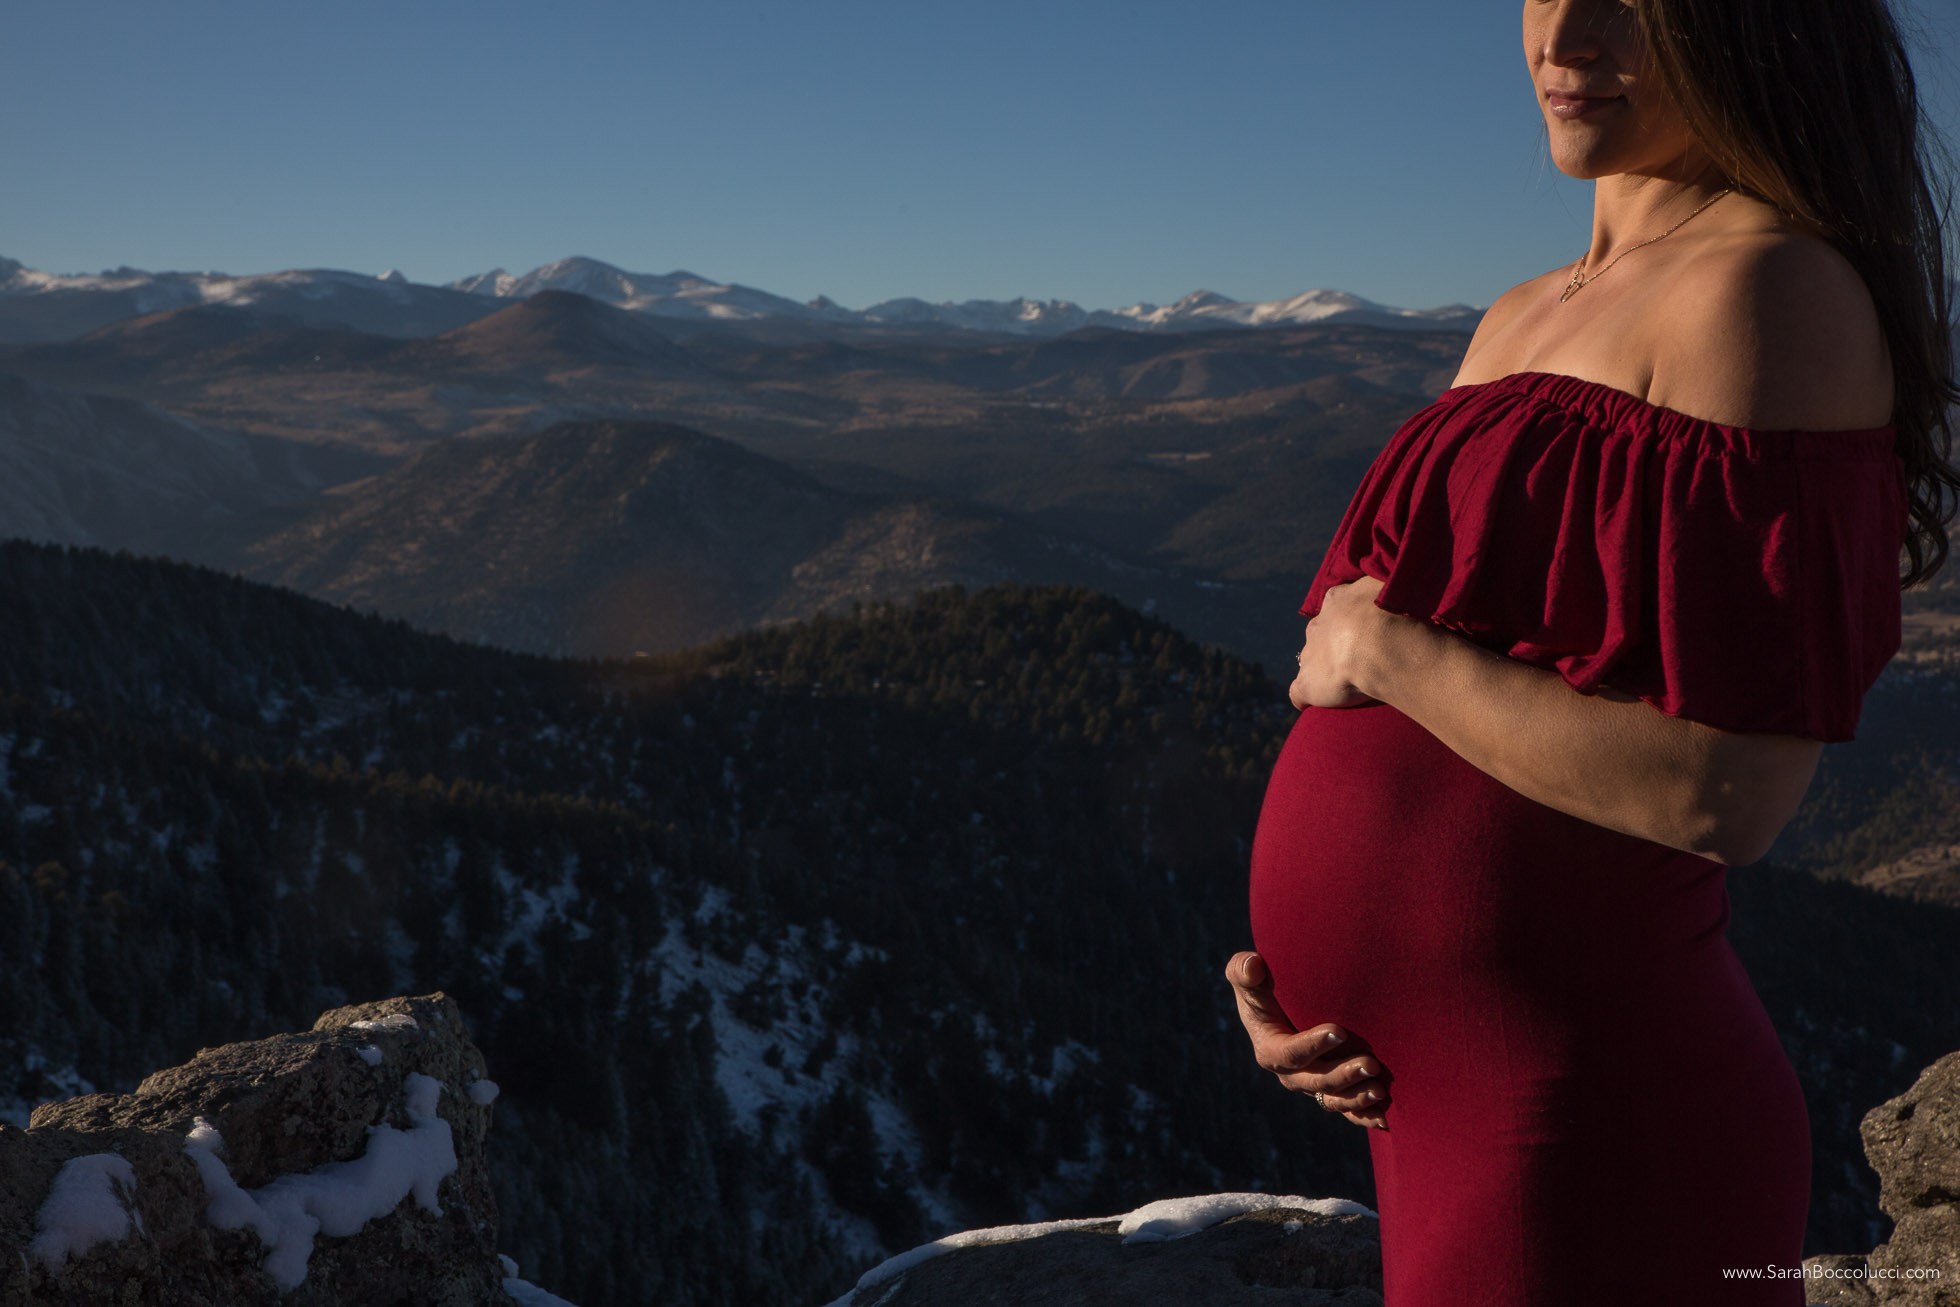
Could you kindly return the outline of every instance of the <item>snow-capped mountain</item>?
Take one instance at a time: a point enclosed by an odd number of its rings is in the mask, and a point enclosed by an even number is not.
[[[337,326],[401,337],[433,336],[484,317],[508,303],[548,290],[571,292],[650,316],[726,323],[790,321],[816,326],[919,327],[1043,337],[1089,327],[1152,332],[1291,326],[1338,321],[1403,329],[1473,330],[1481,311],[1461,305],[1425,310],[1394,309],[1338,290],[1313,290],[1282,300],[1243,302],[1200,290],[1169,305],[1139,304],[1116,310],[1092,310],[1066,300],[976,300],[934,303],[906,296],[853,311],[824,296],[804,303],[738,283],[717,281],[681,269],[664,274],[629,272],[595,259],[573,256],[516,276],[500,268],[440,286],[415,283],[393,268],[377,276],[334,269],[307,269],[243,276],[212,272],[148,272],[123,266],[97,274],[51,274],[0,258],[0,344],[68,340],[128,318],[196,305],[217,303],[248,307],[315,326]]]
[[[945,302],[934,304],[911,296],[878,303],[862,311],[861,318],[879,324],[951,327],[959,329],[1029,335],[1055,335],[1088,326],[1133,327],[1105,312],[1085,310],[1073,302],[1062,300],[1036,301],[1023,297],[1008,301],[971,300],[959,303]]]
[[[1196,291],[1165,307],[1142,303],[1115,312],[1114,316],[1127,319],[1133,326],[1159,330],[1190,330],[1202,328],[1294,326],[1327,321],[1364,322],[1369,325],[1423,329],[1473,330],[1482,312],[1459,303],[1423,311],[1389,307],[1340,290],[1310,290],[1285,299],[1259,302],[1239,302],[1209,291]]]
[[[450,282],[448,289],[501,299],[525,298],[544,290],[568,291],[630,310],[662,316],[738,320],[772,317],[847,321],[861,317],[826,300],[804,304],[743,285],[718,282],[681,269],[662,275],[628,272],[598,260],[577,256],[547,264],[519,277],[500,269]]]
[[[338,326],[385,335],[415,337],[439,334],[487,315],[494,307],[450,289],[413,283],[392,269],[378,277],[344,270],[308,269],[244,276],[212,272],[148,272],[123,266],[97,274],[53,274],[30,269],[12,259],[0,259],[0,341],[25,343],[71,339],[121,320],[197,305],[222,304],[251,308],[313,326]]]
[[[500,298],[522,298],[546,289],[572,291],[627,309],[666,316],[733,321],[768,317],[892,326],[913,326],[1037,336],[1056,335],[1086,327],[1155,331],[1290,326],[1335,320],[1414,329],[1472,330],[1482,312],[1461,304],[1426,310],[1394,309],[1339,290],[1317,290],[1274,301],[1240,302],[1210,291],[1197,291],[1168,306],[1141,304],[1118,310],[1091,310],[1067,300],[975,300],[933,303],[913,296],[887,300],[853,313],[824,296],[805,304],[738,284],[716,282],[682,270],[662,275],[627,272],[598,260],[574,256],[517,277],[500,269],[450,283],[451,289]]]

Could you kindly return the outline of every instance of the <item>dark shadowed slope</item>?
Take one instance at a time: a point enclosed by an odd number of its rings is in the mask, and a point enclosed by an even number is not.
[[[259,578],[464,638],[535,652],[616,655],[674,649],[765,622],[788,620],[949,584],[976,586],[1007,580],[1081,583],[1154,608],[1201,638],[1280,654],[1297,624],[1281,591],[1200,583],[1162,568],[1142,567],[1005,517],[943,501],[855,493],[835,488],[731,443],[666,423],[566,423],[533,437],[448,442],[338,496],[316,515],[253,546],[243,569]]]
[[[281,513],[311,501],[325,485],[375,470],[377,461],[352,451],[317,449],[200,426],[145,403],[124,398],[77,394],[0,373],[0,535],[206,558],[219,544],[264,532]]]
[[[756,455],[684,428],[654,423],[567,423],[528,439],[448,442],[347,493],[309,520],[256,545],[248,554],[250,574],[340,602],[377,610],[462,637],[520,649],[583,653],[675,648],[754,623],[768,607],[796,564],[834,542],[861,503]]]

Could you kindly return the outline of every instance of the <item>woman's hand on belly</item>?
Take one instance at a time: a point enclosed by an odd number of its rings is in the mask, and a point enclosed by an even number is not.
[[[1367,575],[1353,582],[1331,587],[1325,594],[1320,612],[1307,623],[1303,645],[1298,658],[1298,673],[1288,692],[1294,707],[1340,708],[1360,706],[1373,701],[1353,681],[1353,667],[1372,634],[1371,628],[1382,623],[1411,620],[1376,607],[1373,601],[1384,583]]]
[[[1343,1057],[1340,1051],[1347,1034],[1332,1024],[1321,1024],[1303,1032],[1293,1028],[1274,998],[1269,970],[1257,952],[1241,952],[1230,959],[1225,976],[1233,988],[1239,1013],[1261,1067],[1274,1073],[1284,1088],[1306,1095],[1320,1095],[1320,1105],[1360,1125],[1385,1128],[1384,1114],[1389,1102],[1384,1068],[1369,1054]]]

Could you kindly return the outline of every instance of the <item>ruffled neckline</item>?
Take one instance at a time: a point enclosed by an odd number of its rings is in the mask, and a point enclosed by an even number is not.
[[[1557,673],[1584,694],[1612,684],[1665,712],[1726,730],[1799,735],[1822,740],[1851,739],[1863,693],[1899,645],[1898,557],[1906,522],[1904,477],[1890,426],[1858,431],[1764,431],[1721,424],[1666,408],[1610,386],[1563,374],[1522,372],[1450,389],[1396,431],[1357,490],[1300,611],[1312,617],[1330,587],[1370,575],[1384,583],[1374,602],[1389,611],[1443,625],[1496,652]]]
[[[1819,442],[1829,442],[1831,454],[1842,455],[1848,446],[1871,446],[1873,452],[1892,453],[1897,427],[1891,423],[1872,428],[1835,430],[1756,428],[1724,424],[1671,409],[1605,383],[1566,374],[1526,370],[1481,382],[1466,383],[1446,389],[1436,402],[1439,406],[1495,395],[1513,394],[1571,413],[1600,430],[1648,435],[1665,440],[1697,440],[1755,454],[1787,453],[1797,457],[1813,451]]]

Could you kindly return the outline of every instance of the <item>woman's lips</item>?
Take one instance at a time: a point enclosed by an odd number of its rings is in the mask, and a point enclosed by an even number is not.
[[[1548,92],[1548,101],[1551,113],[1558,118],[1576,119],[1588,116],[1620,103],[1622,97],[1581,96],[1558,92]]]

